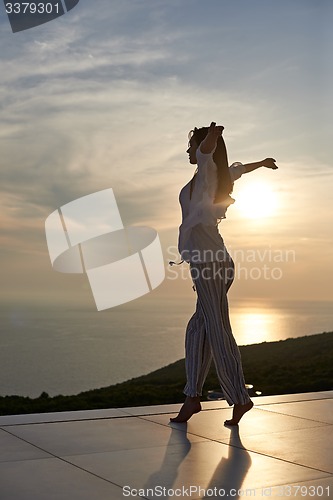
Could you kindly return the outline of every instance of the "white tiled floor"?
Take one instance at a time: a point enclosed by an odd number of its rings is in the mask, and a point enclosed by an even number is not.
[[[308,499],[333,497],[332,427],[333,391],[294,395],[263,397],[254,399],[255,408],[245,415],[238,428],[227,428],[222,424],[232,411],[224,401],[203,403],[203,411],[195,416],[186,424],[169,424],[169,418],[177,412],[181,405],[172,405],[47,414],[0,417],[0,500],[115,500],[127,498],[165,498],[222,498],[225,489],[225,498],[303,498]]]

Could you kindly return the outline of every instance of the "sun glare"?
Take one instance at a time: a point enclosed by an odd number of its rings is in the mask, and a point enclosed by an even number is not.
[[[255,310],[254,312],[250,312],[244,311],[233,313],[232,320],[233,330],[236,332],[237,342],[241,345],[264,342],[269,340],[274,334],[274,316],[267,312],[260,310]]]
[[[236,202],[234,206],[243,217],[254,219],[262,219],[270,217],[275,214],[278,204],[277,195],[272,186],[267,182],[259,181],[250,183],[239,189],[235,195]]]

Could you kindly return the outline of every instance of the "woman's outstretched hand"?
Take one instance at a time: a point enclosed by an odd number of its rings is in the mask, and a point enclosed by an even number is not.
[[[276,160],[272,158],[267,158],[262,161],[262,166],[273,169],[278,169],[278,166],[276,164]]]

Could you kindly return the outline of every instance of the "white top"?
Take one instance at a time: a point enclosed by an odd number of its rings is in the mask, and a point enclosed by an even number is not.
[[[182,212],[182,223],[179,229],[178,249],[183,259],[188,262],[211,262],[215,260],[225,260],[225,251],[224,243],[217,226],[221,219],[226,218],[226,213],[228,206],[225,202],[215,204],[214,201],[217,184],[217,168],[213,158],[214,151],[208,154],[201,153],[200,147],[196,150],[197,165],[198,167],[191,198],[190,200],[190,189],[191,181],[182,188],[179,196]],[[232,183],[239,178],[245,171],[245,166],[240,163],[233,163],[229,168]]]

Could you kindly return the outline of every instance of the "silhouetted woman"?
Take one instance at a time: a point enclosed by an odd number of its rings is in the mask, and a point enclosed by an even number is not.
[[[185,346],[186,354],[185,358],[187,382],[184,391],[186,399],[177,417],[170,420],[174,422],[185,422],[194,414],[201,410],[200,397],[201,391],[213,358],[218,378],[225,398],[229,405],[234,405],[232,419],[224,421],[226,425],[237,425],[243,415],[253,407],[253,403],[250,399],[245,385],[239,349],[233,336],[229,318],[227,293],[234,279],[234,264],[225,247],[224,242],[218,230],[218,224],[226,215],[227,207],[235,201],[230,197],[233,187],[233,183],[245,173],[250,172],[262,166],[276,170],[275,159],[269,158],[258,162],[246,164],[236,163],[229,167],[226,149],[222,134],[224,127],[212,123],[210,127],[196,128],[191,132],[188,151],[190,164],[197,164],[197,169],[191,181],[181,190],[179,198],[182,210],[182,223],[179,229],[178,248],[183,260],[189,263],[191,274],[197,294],[196,311],[187,324]]]

